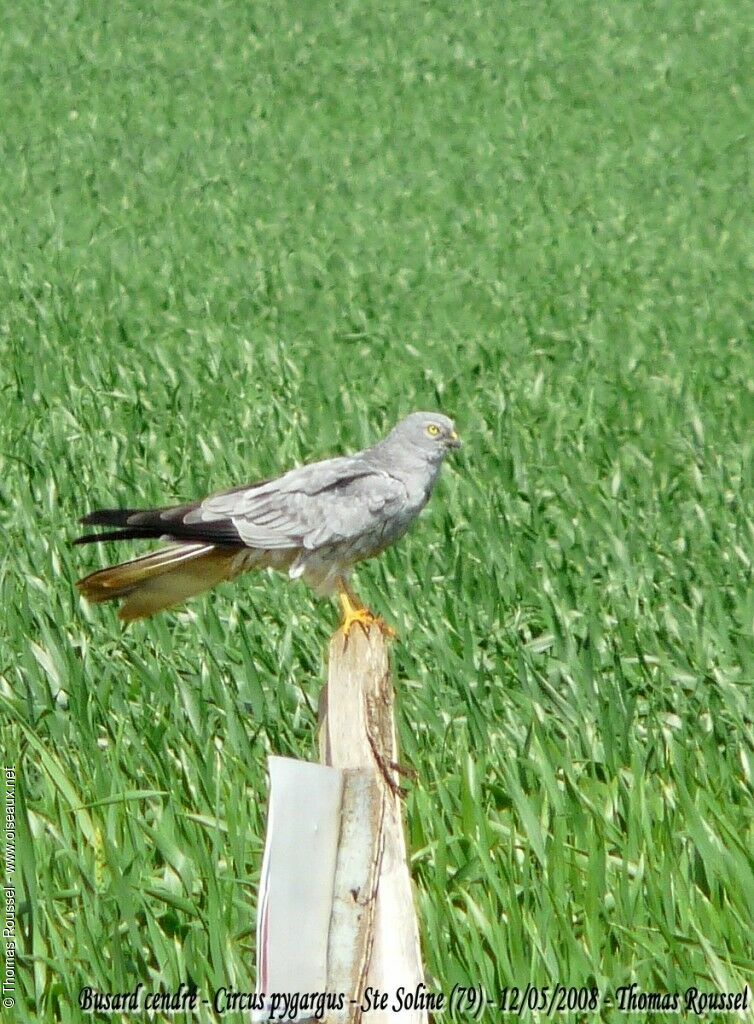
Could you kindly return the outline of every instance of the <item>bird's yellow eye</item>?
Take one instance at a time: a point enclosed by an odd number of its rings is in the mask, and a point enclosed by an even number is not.
[[[426,429],[429,436],[434,437],[438,436],[440,433],[440,428],[435,424],[429,424]]]

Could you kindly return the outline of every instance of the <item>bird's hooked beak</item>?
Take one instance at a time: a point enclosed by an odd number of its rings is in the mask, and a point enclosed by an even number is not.
[[[463,444],[458,434],[455,430],[453,430],[447,435],[448,439],[447,443],[449,448],[454,449],[458,449],[462,448]]]

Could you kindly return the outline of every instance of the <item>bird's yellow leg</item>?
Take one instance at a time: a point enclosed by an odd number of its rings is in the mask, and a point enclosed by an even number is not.
[[[338,584],[338,595],[341,606],[342,616],[341,628],[345,636],[348,636],[354,624],[358,623],[368,632],[370,626],[376,622],[376,618],[358,599],[354,593],[347,585],[345,581],[341,579]]]
[[[338,595],[343,617],[341,628],[346,639],[355,623],[359,623],[367,634],[371,625],[377,625],[387,637],[395,636],[394,630],[364,606],[343,578],[339,578],[338,583]]]

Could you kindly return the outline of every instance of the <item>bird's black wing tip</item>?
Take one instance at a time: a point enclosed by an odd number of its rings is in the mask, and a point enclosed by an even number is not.
[[[133,515],[142,510],[130,508],[124,508],[114,509],[100,509],[89,513],[78,520],[80,524],[86,526],[117,526],[124,527],[128,525],[128,519]]]
[[[86,534],[74,539],[72,542],[73,546],[108,541],[116,541],[136,539],[143,539],[143,534],[138,531],[124,529],[120,530],[115,530],[102,533],[90,534]]]

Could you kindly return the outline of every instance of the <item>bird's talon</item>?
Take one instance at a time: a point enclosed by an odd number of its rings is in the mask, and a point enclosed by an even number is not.
[[[353,627],[358,624],[367,636],[372,626],[376,626],[386,639],[394,639],[397,635],[395,630],[382,619],[365,609],[358,609],[352,614],[347,616],[342,623],[341,629],[347,640]]]
[[[357,624],[363,629],[365,634],[368,635],[370,629],[373,624],[377,624],[379,620],[369,611],[365,608],[353,608],[352,606],[344,617],[341,627],[344,636],[348,638],[353,627]]]
[[[370,629],[374,624],[387,639],[396,637],[395,631],[385,622],[362,605],[345,583],[341,581],[339,596],[343,616],[341,628],[346,641],[355,623],[360,625],[367,637]]]

